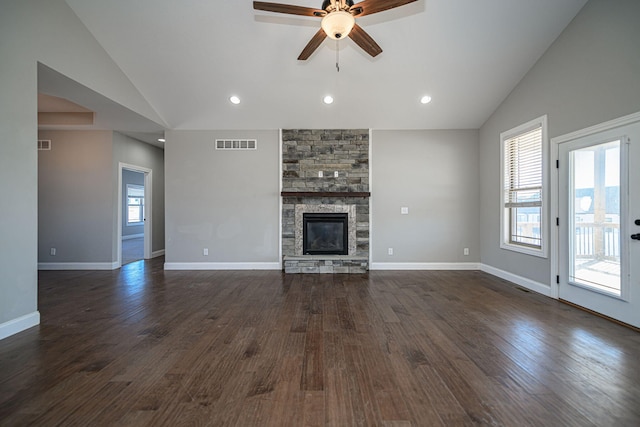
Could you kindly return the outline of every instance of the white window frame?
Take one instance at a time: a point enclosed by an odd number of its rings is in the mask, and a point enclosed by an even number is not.
[[[139,226],[144,224],[145,207],[144,194],[144,186],[142,185],[130,184],[126,184],[127,189],[125,197],[126,203],[125,213],[126,219],[126,226]],[[143,190],[143,196],[139,197],[141,200],[141,204],[136,206],[141,206],[141,217],[140,221],[134,222],[129,222],[129,188],[137,190]]]
[[[500,134],[500,247],[503,249],[544,258],[548,258],[548,189],[547,191],[549,174],[548,161],[548,149],[549,143],[547,129],[547,116],[544,115]],[[540,216],[540,248],[533,247],[529,245],[515,243],[511,241],[510,218],[510,208],[506,208],[505,191],[505,150],[507,141],[519,135],[532,131],[537,128],[541,128],[542,160],[541,164],[542,182]]]

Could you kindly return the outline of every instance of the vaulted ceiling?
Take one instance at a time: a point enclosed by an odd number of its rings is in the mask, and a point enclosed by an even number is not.
[[[384,51],[372,59],[348,38],[337,42],[327,39],[306,62],[295,59],[320,26],[319,18],[278,14],[254,10],[250,0],[223,1],[219,0],[66,0],[67,3],[171,129],[367,128],[386,129],[450,129],[479,128],[580,10],[587,0],[422,0],[388,11],[360,18],[356,21],[376,40]],[[320,8],[322,0],[278,0],[283,3]],[[331,94],[336,101],[329,106],[321,101],[326,94]],[[432,103],[424,105],[418,101],[425,93],[432,97]],[[237,106],[229,102],[230,95],[238,95],[242,102]]]

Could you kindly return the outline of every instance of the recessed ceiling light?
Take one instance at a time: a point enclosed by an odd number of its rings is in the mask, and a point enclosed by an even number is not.
[[[333,97],[329,95],[327,95],[323,98],[323,102],[326,104],[332,104],[334,101]]]
[[[237,105],[238,104],[240,103],[240,99],[239,97],[234,95],[229,98],[230,102]]]
[[[165,142],[165,139],[163,138],[158,138],[157,141],[160,142]]]
[[[423,104],[428,104],[433,99],[430,96],[426,95],[422,97],[420,101]]]

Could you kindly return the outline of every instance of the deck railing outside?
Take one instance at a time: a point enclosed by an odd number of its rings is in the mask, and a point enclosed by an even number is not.
[[[582,223],[576,223],[575,238],[575,255],[578,257],[599,258],[598,259],[615,261],[619,260],[620,254],[620,233],[619,224],[608,223],[606,224]]]

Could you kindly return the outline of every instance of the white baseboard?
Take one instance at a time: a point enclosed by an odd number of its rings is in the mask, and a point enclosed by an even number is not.
[[[424,263],[397,263],[375,262],[370,264],[370,270],[480,270],[480,263],[452,263],[446,262]]]
[[[530,279],[493,267],[485,264],[480,265],[482,271],[514,283],[520,286],[538,293],[551,297],[551,287],[548,285],[534,281]]]
[[[164,270],[281,270],[282,268],[280,263],[276,262],[267,262],[245,263],[236,262],[226,263],[196,262],[168,262],[164,264]]]
[[[118,262],[89,263],[75,262],[68,262],[66,263],[38,263],[38,270],[113,270],[119,268]]]
[[[38,311],[36,311],[31,313],[6,322],[0,324],[0,340],[30,328],[39,324],[40,322],[40,315]]]
[[[144,233],[139,233],[141,234],[124,235],[122,236],[122,240],[127,240],[139,238],[144,237]]]
[[[163,249],[161,250],[153,251],[151,255],[151,258],[155,258],[157,257],[164,256],[165,254],[165,249]]]

